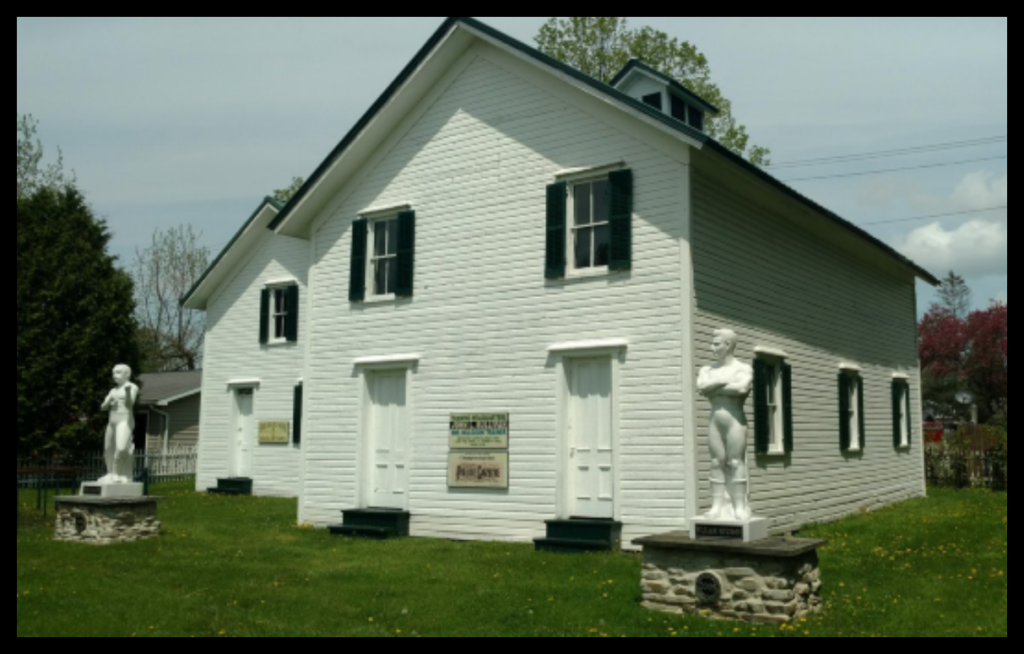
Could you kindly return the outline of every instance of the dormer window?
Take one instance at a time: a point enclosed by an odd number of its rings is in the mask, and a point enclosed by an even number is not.
[[[612,80],[611,85],[629,96],[697,130],[704,131],[707,114],[715,115],[720,111],[676,80],[639,61],[634,59]]]

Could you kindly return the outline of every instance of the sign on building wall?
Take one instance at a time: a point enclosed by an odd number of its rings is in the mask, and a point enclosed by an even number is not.
[[[507,450],[509,446],[509,414],[468,414],[452,414],[450,421],[450,450]]]
[[[448,485],[452,488],[483,489],[492,489],[507,490],[509,486],[509,456],[507,452],[499,453],[478,453],[452,452],[449,456],[449,476]]]
[[[273,444],[278,445],[282,444],[286,445],[290,443],[290,422],[259,422],[258,438],[259,444]]]

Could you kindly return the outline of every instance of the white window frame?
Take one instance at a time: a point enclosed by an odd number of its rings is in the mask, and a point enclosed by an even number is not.
[[[786,456],[785,439],[785,408],[783,388],[783,367],[788,357],[784,351],[765,347],[756,347],[755,352],[756,356],[767,364],[768,368],[770,394],[768,403],[769,413],[769,445],[767,456]]]
[[[843,367],[843,372],[849,379],[849,413],[843,419],[848,421],[850,437],[850,443],[848,452],[857,453],[861,451],[861,445],[862,435],[860,432],[860,416],[859,412],[860,400],[860,389],[862,376],[860,370],[850,367]]]
[[[576,251],[576,241],[579,233],[585,231],[589,232],[590,244],[590,260],[592,264],[597,260],[596,234],[599,228],[603,227],[607,229],[609,248],[608,257],[610,257],[611,206],[608,206],[608,214],[604,222],[594,222],[596,202],[593,192],[593,185],[599,183],[610,184],[607,171],[602,174],[597,174],[574,180],[568,181],[567,215],[566,226],[567,272],[573,276],[605,275],[609,273],[609,266],[607,262],[603,265],[577,266]],[[577,188],[586,185],[590,187],[591,222],[584,225],[576,226],[576,192]]]
[[[900,413],[900,449],[910,449],[910,431],[910,405],[911,401],[910,388],[910,380],[909,376],[898,373],[894,375],[894,379],[900,389],[899,407]]]
[[[367,240],[367,269],[366,273],[367,285],[367,298],[371,301],[384,301],[396,299],[395,293],[386,293],[389,279],[385,277],[385,293],[377,293],[377,279],[376,275],[378,261],[397,262],[398,212],[385,215],[380,215],[368,219]],[[378,225],[385,225],[393,222],[395,226],[394,230],[395,244],[385,243],[385,251],[393,250],[393,254],[386,254],[379,257],[376,252],[376,232]],[[397,276],[397,263],[392,268]]]
[[[278,294],[286,293],[287,289],[298,285],[297,281],[293,280],[269,281],[264,287],[270,292],[269,305],[267,314],[268,326],[268,345],[280,345],[288,343],[285,326],[288,314],[287,305],[285,311],[278,313],[277,308],[277,302]],[[282,320],[281,325],[281,332],[278,336],[277,327],[277,320],[280,315]],[[287,297],[282,296],[282,304]]]

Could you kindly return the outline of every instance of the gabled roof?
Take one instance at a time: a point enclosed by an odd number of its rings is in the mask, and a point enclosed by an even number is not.
[[[160,373],[146,373],[139,376],[141,384],[140,396],[138,403],[143,406],[166,406],[176,401],[193,396],[201,392],[202,382],[202,371],[190,371],[186,372]]]
[[[675,79],[659,71],[638,59],[633,58],[608,84],[615,88],[619,88],[620,83],[626,79],[631,73],[639,72],[658,79],[687,98],[694,100],[707,112],[718,115],[720,111],[716,106],[707,101],[684,85]]]
[[[192,309],[205,309],[205,304],[216,288],[221,276],[228,273],[230,269],[242,255],[242,252],[255,243],[263,230],[268,229],[271,222],[284,207],[284,203],[274,198],[267,196],[231,240],[222,250],[203,274],[180,301],[182,306]]]
[[[612,86],[589,76],[475,19],[467,17],[453,17],[446,20],[405,68],[314,172],[268,226],[281,233],[299,213],[314,214],[316,205],[305,211],[304,203],[310,198],[317,187],[403,89],[413,83],[432,57],[442,50],[447,41],[460,30],[524,56],[538,65],[595,91],[618,107],[638,118],[654,121],[697,147],[708,149],[787,195],[824,216],[838,227],[851,233],[911,270],[922,279],[934,285],[941,283],[935,276],[914,263],[880,240],[796,191],[703,133],[640,101],[630,97]],[[637,62],[634,71],[645,65]]]

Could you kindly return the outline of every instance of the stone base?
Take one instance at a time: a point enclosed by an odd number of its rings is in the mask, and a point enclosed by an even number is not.
[[[645,548],[642,587],[644,608],[674,614],[688,614],[760,624],[782,624],[820,612],[822,607],[821,591],[822,587],[817,550],[828,543],[824,541],[771,539],[750,543],[692,540],[685,531],[636,540],[634,544]]]
[[[753,518],[747,522],[743,522],[732,520],[711,520],[699,518],[691,520],[690,526],[690,538],[694,540],[737,541],[747,543],[769,539],[769,525],[768,520],[760,518]]]
[[[144,494],[144,486],[140,483],[110,484],[106,484],[98,482],[86,482],[81,485],[80,492],[80,496],[85,497],[108,499],[133,499],[142,498]]]
[[[132,499],[81,497],[57,497],[56,502],[56,517],[55,540],[95,545],[109,545],[134,542],[159,536],[161,532],[161,524],[157,517],[157,505],[161,498],[147,497]]]

